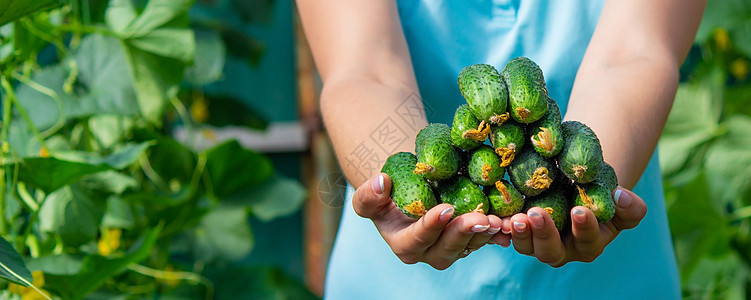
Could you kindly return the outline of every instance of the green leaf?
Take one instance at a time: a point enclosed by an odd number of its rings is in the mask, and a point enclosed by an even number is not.
[[[109,149],[121,142],[130,131],[134,123],[132,118],[123,116],[115,115],[102,114],[90,117],[88,121],[89,127],[88,127],[91,133],[101,146],[102,145],[105,149]]]
[[[725,203],[733,201],[735,205],[742,200],[749,204],[751,196],[751,153],[751,117],[743,115],[733,115],[723,124],[727,129],[727,134],[715,142],[708,150],[705,163],[712,193],[712,198]]]
[[[48,157],[44,158],[38,157],[26,158],[22,161],[19,171],[19,180],[27,183],[41,189],[47,193],[49,193],[63,186],[73,183],[85,175],[91,174],[110,169],[107,166],[62,160],[54,157]]]
[[[193,2],[192,0],[150,0],[147,4],[142,13],[121,32],[123,37],[137,37],[145,35],[170,22],[179,16],[187,12]]]
[[[14,53],[14,46],[12,42],[13,38],[13,24],[0,25],[0,65],[7,65],[11,57]]]
[[[213,82],[219,80],[222,76],[225,62],[226,50],[220,36],[213,31],[207,30],[195,29],[195,39],[196,43],[194,64],[186,69],[185,75],[185,79],[193,85],[205,85]]]
[[[76,101],[74,96],[67,94],[62,91],[62,86],[68,72],[65,66],[59,65],[55,65],[46,67],[32,75],[31,80],[55,92],[61,103],[56,102],[55,99],[48,96],[24,84],[19,85],[16,91],[16,95],[20,105],[25,109],[33,123],[39,130],[45,130],[53,126],[59,119],[71,117],[64,112],[71,111],[74,115],[81,110],[75,110],[73,106],[77,104],[80,107],[82,103]],[[12,119],[21,119],[21,115],[17,113]],[[66,104],[71,105],[66,108]],[[14,108],[14,112],[18,110]]]
[[[61,2],[56,0],[36,0],[32,1],[24,0],[0,0],[0,26],[14,20],[38,11],[55,7],[61,4]]]
[[[115,169],[122,169],[136,162],[139,158],[146,150],[155,143],[152,141],[145,142],[134,144],[130,143],[122,145],[121,147],[111,154],[101,158],[97,153],[81,151],[60,151],[53,154],[54,158],[64,159],[70,161],[87,163],[93,165],[99,166],[103,165]]]
[[[66,61],[62,63],[44,68],[40,71],[34,73],[32,80],[55,93],[60,103],[53,98],[25,84],[18,86],[17,97],[19,101],[29,114],[34,124],[41,130],[49,128],[61,118],[65,120],[99,114],[105,114],[133,116],[138,113],[138,105],[130,78],[122,75],[128,73],[128,67],[120,42],[114,38],[97,35],[88,35],[82,39],[80,47],[76,51],[74,57],[78,70],[78,76],[70,94],[63,90],[65,80],[71,75],[70,64]]]
[[[166,182],[170,182],[175,179],[181,182],[189,182],[192,178],[197,159],[195,154],[180,143],[169,137],[161,137],[154,146],[150,148],[149,155],[149,159],[151,166],[157,174],[159,174]]]
[[[204,216],[200,225],[194,230],[196,256],[203,261],[210,261],[216,258],[220,258],[226,261],[231,261],[238,260],[248,255],[252,249],[253,245],[253,239],[248,220],[248,213],[243,209],[238,209],[234,207],[223,206],[219,206]]]
[[[168,101],[176,96],[178,85],[182,78],[186,63],[192,62],[195,51],[195,43],[192,31],[185,26],[186,13],[192,2],[191,0],[153,0],[148,2],[140,15],[133,19],[134,10],[133,5],[117,1],[108,10],[108,24],[117,31],[125,46],[130,72],[135,88],[141,115],[152,124],[160,125],[162,115]],[[117,13],[124,13],[123,17],[118,17]],[[178,24],[182,26],[171,27]]]
[[[25,282],[31,283],[33,279],[32,280],[31,272],[27,269],[21,256],[16,251],[4,238],[0,237],[0,277],[1,277],[10,281],[25,286],[29,286]]]
[[[126,270],[131,263],[138,263],[148,258],[163,226],[161,225],[146,231],[142,237],[128,252],[125,256],[116,258],[108,258],[96,255],[84,256],[81,271],[74,275],[50,275],[46,276],[45,289],[56,292],[65,299],[82,299],[89,294],[98,288],[108,280]]]
[[[113,170],[109,170],[85,176],[78,181],[78,184],[88,190],[94,190],[116,194],[121,194],[128,189],[138,187],[138,182],[132,177]]]
[[[751,105],[748,105],[747,99],[751,99],[751,84],[745,85],[729,87],[728,88],[725,93],[724,102],[725,107],[724,110],[726,115],[740,114],[751,115]]]
[[[132,46],[126,46],[126,51],[129,63],[141,114],[145,119],[154,124],[161,124],[161,118],[169,99],[175,97],[178,89],[178,85],[182,78],[185,65],[180,61],[151,53]]]
[[[229,195],[239,189],[248,187],[259,184],[265,181],[272,175],[273,169],[271,162],[267,157],[250,150],[244,148],[235,140],[231,140],[218,145],[206,151],[207,161],[206,167],[210,180],[215,195],[220,197]]]
[[[662,170],[667,175],[677,173],[695,151],[696,147],[706,142],[716,136],[719,130],[713,107],[713,91],[706,85],[692,85],[682,84],[678,88],[674,103],[663,132],[660,138],[659,156]]]
[[[126,144],[115,152],[108,156],[99,158],[96,154],[88,152],[57,152],[54,157],[34,157],[24,158],[21,164],[19,172],[19,179],[41,189],[47,193],[51,192],[63,186],[73,183],[85,176],[107,170],[124,168],[134,163],[145,151],[154,142],[145,142],[137,144]],[[114,178],[120,180],[119,184],[129,184],[122,182],[122,178]]]
[[[96,236],[99,224],[103,214],[103,210],[102,203],[96,203],[91,199],[81,190],[75,186],[67,186],[48,195],[41,207],[39,213],[39,226],[42,231],[58,234],[62,239],[65,245],[76,247],[94,240]]]
[[[20,157],[26,157],[38,155],[41,147],[38,140],[30,129],[25,121],[20,118],[13,118],[12,116],[9,128],[8,140],[10,145],[11,152]]]
[[[143,36],[127,39],[128,45],[157,55],[174,59],[186,64],[192,62],[194,58],[196,49],[196,43],[193,31],[189,29],[181,28],[165,28],[155,30]]]
[[[116,195],[109,196],[106,202],[107,204],[106,211],[102,219],[101,225],[106,228],[123,228],[127,229],[133,227],[134,223],[133,213],[129,204]]]
[[[734,28],[744,21],[751,17],[751,5],[748,1],[742,0],[711,0],[707,3],[701,23],[696,36],[696,41],[700,43],[706,42],[716,28],[721,28],[730,29]]]
[[[132,164],[137,161],[140,156],[144,153],[146,149],[155,143],[150,141],[136,144],[126,144],[114,153],[103,158],[102,163],[110,166],[116,169],[122,169]]]
[[[133,83],[129,77],[124,75],[128,73],[128,66],[122,44],[115,38],[99,35],[87,35],[82,39],[80,47],[76,50],[75,59],[79,68],[79,89],[78,93],[83,99],[92,103],[89,115],[107,113],[117,115],[124,115],[131,116],[137,113],[137,104],[133,87]],[[75,115],[69,109],[66,113]]]
[[[751,57],[751,8],[747,11],[748,13],[747,19],[736,27],[730,32],[730,36],[733,44],[734,44],[736,49],[742,53],[747,57]]]
[[[74,256],[67,254],[53,254],[29,259],[27,262],[29,270],[41,270],[47,275],[51,274],[60,275],[70,275],[78,273],[82,267],[82,261],[81,257]]]
[[[137,15],[136,10],[131,0],[110,0],[107,8],[105,14],[105,20],[108,26],[116,32],[123,32],[127,26],[133,22]]]
[[[5,220],[13,222],[17,216],[21,213],[23,209],[23,205],[21,204],[21,200],[16,197],[16,195],[12,189],[6,190],[5,201],[6,201],[5,216]]]
[[[676,187],[673,194],[669,189],[667,194],[675,199],[667,199],[670,204],[667,208],[671,231],[673,235],[677,261],[683,279],[688,278],[704,256],[713,251],[722,253],[728,251],[733,231],[728,225],[727,219],[719,213],[708,188],[707,177],[700,173],[693,180],[682,186]],[[713,224],[708,228],[706,224]]]
[[[697,173],[693,179],[680,186],[673,187],[676,193],[672,196],[676,198],[675,201],[670,201],[671,205],[667,207],[670,224],[671,232],[677,236],[685,234],[690,234],[699,230],[705,230],[704,224],[711,222],[714,224],[723,224],[726,220],[711,203],[710,192],[708,188],[707,177],[701,173]]]
[[[253,215],[263,221],[269,221],[279,217],[287,216],[299,210],[307,195],[305,188],[296,180],[282,177],[276,175],[261,184],[234,194],[226,200],[232,204],[243,204],[249,206]]]
[[[192,198],[196,192],[196,188],[190,185],[184,185],[178,190],[173,192],[171,191],[166,192],[161,190],[145,192],[130,193],[124,196],[123,200],[129,203],[136,203],[145,205],[149,208],[156,208],[160,209],[166,207],[171,207],[183,204]]]
[[[727,253],[719,257],[715,257],[707,255],[702,257],[697,265],[696,269],[682,283],[682,287],[684,291],[684,299],[745,299],[746,287],[746,283],[749,279],[749,272],[743,261],[739,257],[733,253]]]

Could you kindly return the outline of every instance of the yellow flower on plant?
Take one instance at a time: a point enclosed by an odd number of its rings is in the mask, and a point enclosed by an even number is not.
[[[197,94],[193,96],[193,101],[190,107],[191,116],[194,121],[199,123],[203,123],[207,121],[209,117],[209,113],[207,101],[203,94]]]
[[[98,246],[99,254],[103,256],[108,256],[115,252],[119,247],[120,243],[120,239],[122,232],[120,228],[108,228],[102,231],[102,235],[98,241]]]
[[[730,66],[730,72],[736,79],[741,80],[745,80],[745,79],[749,72],[749,65],[748,61],[743,58],[738,58],[732,62]]]
[[[719,28],[714,31],[714,38],[717,45],[719,49],[724,51],[730,48],[730,38],[728,32],[723,28]]]
[[[40,290],[38,291],[33,288],[20,285],[13,283],[9,283],[8,287],[8,291],[15,294],[20,295],[22,300],[45,300],[49,298],[45,296],[50,294],[46,291],[42,289],[45,282],[43,271],[37,270],[32,272],[32,277],[33,279],[32,284]],[[40,292],[46,294],[44,295],[40,294]]]

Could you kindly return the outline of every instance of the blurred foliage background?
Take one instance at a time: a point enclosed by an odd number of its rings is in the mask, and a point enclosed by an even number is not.
[[[192,0],[0,0],[0,95],[2,110],[0,168],[0,279],[0,299],[129,299],[134,298],[187,299],[286,299],[315,298],[302,283],[302,252],[300,207],[307,193],[299,182],[299,163],[295,164],[294,154],[260,154],[233,140],[215,141],[209,149],[199,149],[191,142],[198,137],[211,140],[217,127],[232,126],[264,131],[270,121],[295,119],[294,59],[291,3],[282,1]],[[178,127],[187,129],[187,140],[177,141],[171,134]]]
[[[660,142],[659,151],[670,224],[680,271],[684,298],[693,299],[748,299],[751,295],[751,80],[750,70],[751,46],[751,2],[743,0],[709,0],[693,49],[681,69],[681,80],[674,104]]]

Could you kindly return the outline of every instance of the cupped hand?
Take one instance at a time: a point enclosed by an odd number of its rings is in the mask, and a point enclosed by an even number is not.
[[[467,213],[451,219],[454,212],[453,206],[449,204],[440,204],[427,211],[420,219],[415,220],[402,213],[396,206],[390,198],[391,182],[387,174],[381,174],[368,180],[357,188],[352,200],[355,212],[360,216],[371,219],[386,242],[401,261],[408,264],[424,262],[437,269],[442,270],[448,268],[457,260],[464,257],[491,241],[491,237],[497,235],[497,240],[505,242],[508,247],[509,234],[500,233],[502,221],[496,216],[477,213]]]
[[[616,211],[614,217],[606,223],[599,223],[590,209],[582,206],[576,206],[570,211],[571,225],[571,232],[561,237],[548,213],[543,209],[534,207],[528,210],[526,214],[521,213],[503,219],[503,230],[511,233],[514,247],[519,253],[536,257],[540,261],[555,267],[559,267],[573,261],[591,262],[601,255],[608,244],[612,242],[621,231],[636,227],[646,214],[647,206],[641,198],[632,192],[620,186],[614,191],[613,198],[616,202]]]

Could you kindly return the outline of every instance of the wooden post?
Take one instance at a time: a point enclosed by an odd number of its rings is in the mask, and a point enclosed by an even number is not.
[[[304,180],[309,192],[309,196],[304,207],[304,230],[305,280],[308,287],[311,291],[319,296],[323,295],[325,282],[326,270],[341,216],[346,181],[337,163],[332,145],[322,125],[319,107],[320,81],[317,76],[312,56],[295,8],[295,16],[296,72],[300,118],[308,131],[310,149],[303,154],[303,170]]]

